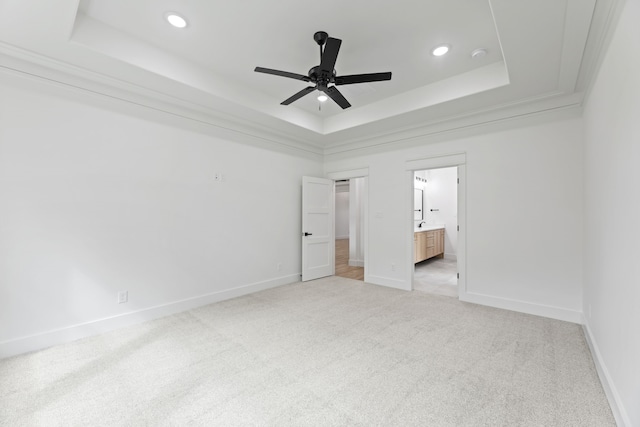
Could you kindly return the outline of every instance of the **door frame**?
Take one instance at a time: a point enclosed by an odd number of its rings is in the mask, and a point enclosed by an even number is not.
[[[365,190],[362,195],[363,213],[363,238],[364,260],[364,282],[369,282],[368,278],[369,254],[369,178],[369,168],[361,168],[359,169],[355,169],[342,171],[330,172],[325,174],[326,178],[334,180],[334,181],[357,178],[363,178]]]
[[[411,288],[413,291],[413,285],[415,272],[414,263],[414,239],[413,192],[415,185],[414,172],[423,170],[436,169],[451,167],[457,167],[458,173],[458,178],[457,199],[458,203],[457,210],[458,223],[457,256],[457,268],[459,276],[458,281],[458,299],[465,301],[467,292],[466,248],[466,152],[441,155],[408,161],[407,160],[406,165],[408,200],[411,204],[407,208],[407,240],[410,244],[410,248],[408,252],[411,255],[407,266],[411,272],[410,279]]]

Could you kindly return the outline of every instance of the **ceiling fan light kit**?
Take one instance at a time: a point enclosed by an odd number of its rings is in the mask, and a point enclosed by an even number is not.
[[[336,75],[335,65],[342,41],[342,40],[330,37],[323,31],[319,31],[314,34],[314,41],[320,46],[320,64],[311,68],[306,76],[305,75],[260,67],[256,67],[254,71],[269,74],[295,79],[315,84],[315,86],[308,86],[285,100],[280,104],[287,105],[316,90],[323,92],[318,97],[318,101],[325,102],[320,98],[325,95],[324,101],[329,97],[343,109],[349,108],[351,105],[341,93],[336,86],[350,84],[365,83],[389,80],[391,79],[391,72],[360,74],[340,76]]]

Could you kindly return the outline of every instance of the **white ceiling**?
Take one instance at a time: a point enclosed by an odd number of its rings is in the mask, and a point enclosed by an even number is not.
[[[116,90],[141,97],[139,103],[162,102],[217,123],[223,120],[325,150],[383,134],[463,120],[479,122],[498,117],[555,109],[579,104],[597,56],[606,16],[613,0],[398,0],[394,1],[362,0],[313,2],[306,0],[243,0],[228,2],[205,0],[29,0],[0,0],[0,64],[4,69],[39,75],[76,86],[104,92]],[[313,93],[286,107],[279,103],[308,85],[304,82],[253,72],[256,65],[303,74],[319,63],[319,50],[312,35],[320,29],[343,41],[336,65],[338,75],[392,71],[392,81],[339,86],[353,107],[343,110],[329,100],[320,107]],[[190,24],[184,29],[173,28],[163,19],[167,10],[181,13]],[[430,50],[441,43],[451,44],[451,51],[443,57],[432,57]],[[482,59],[471,59],[472,50],[485,47],[489,53]],[[43,66],[59,74],[26,67],[25,63]]]

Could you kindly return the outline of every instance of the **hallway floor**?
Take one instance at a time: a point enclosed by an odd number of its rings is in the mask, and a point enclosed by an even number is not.
[[[413,285],[413,290],[434,294],[448,296],[458,298],[457,279],[457,261],[453,260],[435,257],[415,264],[415,269]]]
[[[341,277],[364,281],[364,267],[354,267],[348,265],[349,257],[349,239],[335,239],[335,275]]]

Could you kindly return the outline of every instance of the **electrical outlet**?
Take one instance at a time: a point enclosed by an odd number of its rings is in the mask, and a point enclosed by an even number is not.
[[[221,180],[222,182],[222,174],[218,173],[214,173],[214,181],[220,182]]]
[[[391,266],[391,271],[396,271],[396,267],[395,263],[392,263]]]
[[[128,303],[128,291],[119,291],[117,294],[117,300],[118,304]]]

